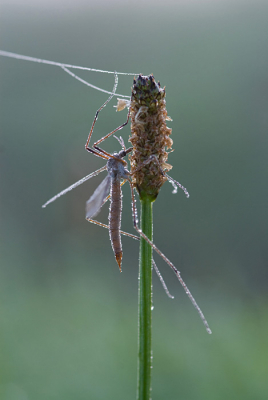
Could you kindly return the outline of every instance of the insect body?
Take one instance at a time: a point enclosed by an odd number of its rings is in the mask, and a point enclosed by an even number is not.
[[[113,154],[108,160],[106,166],[108,173],[107,177],[105,178],[97,188],[86,204],[86,219],[90,221],[95,216],[106,201],[106,197],[110,195],[109,224],[109,230],[110,238],[115,257],[121,272],[122,252],[122,248],[120,232],[121,224],[122,203],[121,180],[129,180],[130,174],[126,168],[127,164],[123,159],[133,148],[130,148],[126,150],[124,149],[118,153]]]
[[[122,234],[136,240],[141,240],[138,236],[120,230],[121,224],[122,200],[121,186],[127,180],[131,183],[129,179],[130,173],[126,168],[127,164],[123,159],[133,148],[130,148],[126,150],[122,138],[119,139],[119,141],[123,147],[122,151],[115,153],[108,158],[107,165],[86,176],[48,200],[42,207],[44,208],[49,204],[70,191],[101,172],[107,170],[108,174],[107,176],[96,189],[91,197],[86,203],[86,219],[90,222],[109,230],[111,243],[114,251],[115,257],[121,271],[122,254],[121,235]],[[109,213],[109,226],[98,221],[91,219],[97,215],[101,208],[108,200],[109,198],[111,202]],[[168,297],[173,298],[173,297],[169,292],[161,274],[157,267],[156,263],[152,259],[154,268]],[[96,155],[106,158],[107,153],[98,148],[98,151],[105,153],[105,156],[96,152],[95,149],[88,149]],[[123,179],[123,183],[119,183],[121,179]]]

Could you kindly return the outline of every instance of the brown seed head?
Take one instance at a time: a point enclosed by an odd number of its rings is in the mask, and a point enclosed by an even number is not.
[[[134,80],[130,107],[131,123],[131,136],[129,140],[133,146],[133,150],[130,157],[131,165],[132,180],[139,192],[141,198],[148,197],[155,200],[163,183],[167,180],[163,172],[169,170],[173,167],[166,163],[168,156],[166,149],[171,149],[173,142],[170,136],[172,130],[166,126],[166,122],[169,118],[167,115],[165,97],[165,89],[160,87],[160,83],[156,83],[153,75],[147,76],[139,75],[138,79]]]

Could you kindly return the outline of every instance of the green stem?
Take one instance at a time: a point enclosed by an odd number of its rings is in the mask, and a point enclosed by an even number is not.
[[[141,237],[140,244],[140,259],[139,282],[139,325],[138,348],[138,379],[137,400],[151,400],[152,361],[152,279],[152,247]],[[145,199],[141,200],[141,217],[140,228],[149,239],[152,240],[153,228],[152,201],[146,197]]]

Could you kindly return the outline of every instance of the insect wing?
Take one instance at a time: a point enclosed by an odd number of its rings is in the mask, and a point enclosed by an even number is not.
[[[107,176],[96,189],[93,194],[86,203],[86,218],[92,218],[97,215],[105,200],[109,194],[110,192],[111,182],[111,178],[108,174]]]

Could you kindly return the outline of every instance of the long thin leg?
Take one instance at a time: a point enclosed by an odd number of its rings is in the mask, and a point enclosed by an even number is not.
[[[70,186],[59,193],[53,197],[44,204],[43,203],[42,208],[44,208],[49,204],[53,202],[60,197],[70,191],[83,183],[89,179],[97,175],[101,172],[106,170],[107,169],[106,166],[103,167],[86,176]]]
[[[172,192],[173,193],[177,193],[177,186],[184,191],[185,194],[188,199],[190,197],[189,193],[186,188],[173,178],[169,176],[169,175],[164,172],[164,174],[167,178],[168,180],[172,185],[174,189]]]
[[[92,135],[95,124],[98,118],[98,116],[100,112],[107,104],[113,97],[115,94],[118,84],[118,76],[115,71],[115,81],[112,93],[109,97],[97,111],[91,127],[88,137],[85,147],[87,150]]]
[[[86,150],[91,153],[99,157],[103,158],[107,160],[113,156],[111,155],[110,154],[105,152],[107,154],[105,155],[101,153],[101,149],[96,150],[92,148],[87,148]]]
[[[87,148],[87,152],[88,151],[94,154],[104,158],[108,159],[112,158],[124,164],[125,164],[125,161],[121,158],[116,157],[113,155],[100,148],[96,146],[95,147],[91,149],[92,148]],[[126,153],[126,155],[131,152],[133,148],[131,147],[127,149],[122,150]],[[103,153],[107,157],[102,156]]]
[[[90,152],[96,155],[98,155],[99,154],[92,152],[93,148],[99,152],[101,152],[111,158],[116,158],[111,155],[98,147],[99,142],[100,143],[116,132],[120,130],[125,126],[127,125],[130,117],[130,106],[128,113],[126,122],[118,127],[114,130],[103,137],[96,142],[94,142],[92,148],[89,147],[89,143],[94,129],[95,124],[98,118],[98,116],[100,112],[114,96],[117,88],[118,82],[118,77],[116,71],[115,74],[115,82],[112,93],[109,97],[97,111],[90,130],[87,141],[85,145],[85,149]],[[65,71],[68,72],[70,71]]]
[[[129,109],[126,122],[121,125],[114,130],[103,137],[93,144],[93,147],[97,146],[100,143],[105,140],[110,136],[114,134],[116,132],[120,130],[125,126],[127,125],[130,117],[130,113],[131,109],[129,107]]]
[[[109,153],[99,147],[95,146],[94,145],[94,149],[95,149],[100,153],[104,154],[105,155],[109,158],[117,158],[115,157]]]
[[[161,274],[154,260],[152,258],[153,265],[156,273],[166,293],[169,298],[174,299],[174,296],[171,295]],[[96,225],[109,229],[109,226],[98,221],[88,218],[86,218],[88,222],[90,222]],[[140,240],[141,239],[137,236],[120,230],[120,234],[125,235],[123,236],[131,237],[131,238],[136,240]]]
[[[86,218],[87,221],[96,225],[100,226],[104,228],[109,229],[109,226],[108,225],[92,219],[90,218]],[[140,240],[141,239],[137,236],[124,231],[120,230],[120,234],[124,235],[125,236],[129,237],[136,240]]]
[[[158,276],[158,278],[159,278],[162,285],[166,293],[169,298],[174,299],[174,296],[170,294],[170,293],[162,276],[153,258],[152,260],[153,266],[155,271]]]
[[[139,234],[142,237],[148,242],[151,246],[161,257],[172,269],[176,275],[179,281],[184,289],[186,293],[193,305],[196,309],[199,315],[205,326],[208,333],[211,334],[212,332],[205,318],[203,313],[183,280],[179,272],[170,260],[166,257],[142,231],[139,227],[138,225],[137,218],[137,211],[135,202],[135,198],[134,189],[132,184],[130,180],[129,181],[131,190],[132,204],[133,224],[135,229]]]

